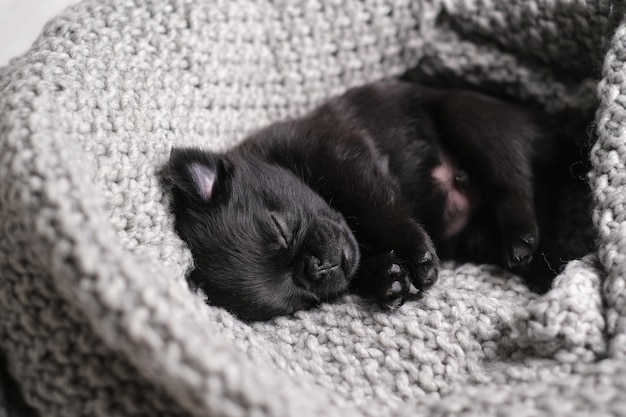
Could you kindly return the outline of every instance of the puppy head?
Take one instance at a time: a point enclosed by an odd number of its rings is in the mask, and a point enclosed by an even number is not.
[[[172,149],[169,165],[169,173],[174,185],[174,210],[177,232],[188,244],[194,257],[195,267],[190,277],[206,294],[211,304],[223,307],[246,320],[262,320],[312,307],[322,301],[334,298],[346,290],[359,262],[358,245],[343,217],[289,170],[236,151],[221,155],[194,149]]]

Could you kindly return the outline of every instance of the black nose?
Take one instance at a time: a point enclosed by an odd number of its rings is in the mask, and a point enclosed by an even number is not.
[[[315,281],[322,279],[330,275],[334,271],[340,267],[339,263],[333,263],[327,260],[321,260],[315,256],[309,255],[305,262],[305,271],[306,275],[310,280]]]

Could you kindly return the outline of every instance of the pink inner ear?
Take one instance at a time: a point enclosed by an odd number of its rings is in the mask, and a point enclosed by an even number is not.
[[[216,173],[211,169],[205,165],[196,162],[190,165],[191,176],[196,187],[199,195],[204,201],[208,201],[211,198],[216,177]]]

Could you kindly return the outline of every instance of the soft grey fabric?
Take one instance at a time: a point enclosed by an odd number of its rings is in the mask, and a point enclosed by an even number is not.
[[[626,56],[626,27],[622,2],[603,0],[313,0],[309,1],[267,0],[99,0],[80,3],[51,22],[29,52],[0,71],[0,344],[28,402],[44,416],[112,415],[279,416],[597,416],[626,414]],[[589,133],[598,140],[593,148],[591,176],[593,228],[589,231],[584,220],[585,198],[572,191],[563,197],[563,242],[587,254],[569,264],[546,295],[533,295],[517,277],[492,266],[446,264],[438,283],[422,300],[409,303],[389,314],[354,296],[267,323],[245,324],[221,309],[209,306],[186,284],[185,273],[192,267],[190,254],[174,231],[163,167],[173,144],[223,149],[270,121],[301,113],[351,86],[402,73],[412,67],[411,76],[422,81],[475,88],[544,108],[573,140],[585,135],[585,124],[596,117]]]

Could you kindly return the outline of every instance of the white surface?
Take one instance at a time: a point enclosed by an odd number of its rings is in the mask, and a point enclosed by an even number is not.
[[[0,66],[6,65],[10,59],[25,52],[36,39],[41,32],[46,22],[70,5],[78,2],[78,0],[0,0]]]

